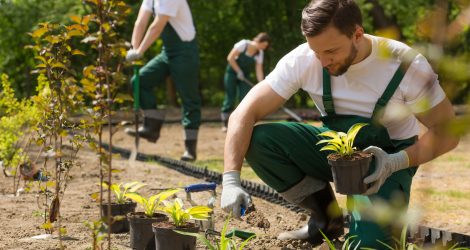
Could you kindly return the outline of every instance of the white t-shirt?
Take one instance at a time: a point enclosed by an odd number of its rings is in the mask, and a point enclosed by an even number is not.
[[[345,114],[371,117],[376,103],[381,96],[401,62],[397,57],[392,57],[391,54],[402,56],[412,48],[402,43],[389,39],[368,35],[365,35],[372,40],[372,49],[371,54],[359,63],[351,65],[347,72],[337,77],[331,76],[331,86],[336,114]],[[414,114],[428,110],[438,104],[445,98],[445,94],[439,84],[438,78],[428,62],[421,54],[414,58],[398,88],[388,103],[380,121],[387,129],[391,139],[404,139],[419,134],[419,124]],[[266,80],[275,92],[287,100],[300,89],[308,92],[321,114],[326,115],[322,99],[323,90],[322,83],[322,68],[321,63],[306,43],[299,46],[281,59],[274,70],[267,76]]]
[[[143,0],[141,7],[145,10],[149,11],[156,14],[161,14],[169,16],[169,22],[175,30],[179,36],[181,40],[186,41],[190,41],[194,39],[196,33],[190,9],[186,0]]]
[[[248,44],[252,41],[245,39],[238,42],[234,45],[234,48],[241,53],[247,49]],[[254,57],[255,61],[259,64],[263,64],[264,53],[263,50],[259,50],[259,51]],[[248,54],[247,56],[249,56]]]

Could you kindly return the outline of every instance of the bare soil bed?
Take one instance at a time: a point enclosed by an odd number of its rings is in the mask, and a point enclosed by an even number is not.
[[[422,219],[420,224],[459,233],[470,234],[470,184],[469,180],[470,174],[470,138],[466,137],[451,153],[421,167],[415,177],[412,191],[411,208],[420,208]],[[0,177],[0,216],[1,222],[0,249],[58,249],[58,239],[47,239],[41,240],[30,238],[45,233],[40,227],[44,219],[39,215],[43,208],[39,207],[37,202],[38,190],[34,187],[31,192],[13,196],[12,178]],[[79,155],[82,166],[72,170],[73,179],[70,183],[61,206],[61,213],[68,237],[64,242],[66,249],[91,249],[91,233],[82,222],[96,220],[99,216],[98,205],[90,198],[90,194],[99,190],[98,161],[94,152],[84,148]],[[278,205],[254,198],[257,211],[239,220],[231,220],[229,227],[252,231],[260,235],[249,245],[249,249],[312,249],[308,243],[297,241],[280,241],[275,238],[281,231],[295,229],[305,224],[308,218],[305,214],[298,214]],[[125,159],[116,158],[113,163],[113,167],[123,171],[114,175],[116,182],[140,181],[148,184],[140,191],[146,195],[153,194],[155,188],[178,187],[202,182],[202,180],[186,176],[153,162],[138,162],[132,165]],[[221,163],[223,157],[223,150],[225,135],[220,129],[220,123],[202,123],[196,165],[203,166],[211,162]],[[164,124],[160,139],[155,145],[142,140],[140,151],[174,158],[178,158],[183,151],[183,129],[179,123]],[[220,231],[226,214],[220,209],[220,199],[221,186],[216,189],[218,195],[215,210],[215,229]],[[129,249],[129,234],[116,234],[112,236],[113,249]],[[132,149],[134,141],[120,130],[115,135],[113,143],[118,146]],[[200,204],[206,204],[209,198],[209,193],[198,193],[194,199]],[[249,167],[244,167],[248,170],[241,177],[256,181],[261,181],[250,173]],[[339,195],[340,205],[345,208],[345,197]],[[186,196],[183,192],[177,195],[184,200]],[[200,244],[198,249],[205,249]],[[218,113],[213,111],[214,117]],[[266,226],[266,220],[270,226]]]

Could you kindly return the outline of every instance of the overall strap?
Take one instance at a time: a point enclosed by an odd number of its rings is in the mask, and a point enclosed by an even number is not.
[[[247,49],[248,51],[249,42],[246,42],[246,45],[244,51],[242,53],[246,55]]]
[[[372,118],[376,117],[380,110],[384,108],[395,92],[402,80],[412,61],[418,54],[415,50],[410,50],[400,57],[401,63],[394,74],[390,81],[390,82],[382,95],[378,100],[375,106],[373,111]]]
[[[323,94],[322,99],[325,111],[328,115],[334,115],[335,113],[333,98],[331,92],[331,79],[327,69],[323,68],[322,73],[323,71]]]

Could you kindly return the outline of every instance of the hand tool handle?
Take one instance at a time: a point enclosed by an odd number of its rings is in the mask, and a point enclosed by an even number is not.
[[[287,114],[298,122],[303,122],[303,119],[295,113],[289,109],[283,106],[281,107],[284,112],[287,113]],[[251,87],[255,86],[254,85],[253,83],[246,79],[242,80]]]
[[[215,190],[216,188],[216,183],[202,183],[198,184],[195,184],[189,185],[185,187],[185,191],[186,193],[195,192],[207,191],[211,190]]]
[[[244,216],[246,212],[246,208],[243,204],[241,205],[240,206],[240,215],[243,216]]]
[[[303,122],[303,119],[295,113],[289,109],[283,106],[282,107],[281,106],[282,110],[298,122]]]
[[[139,66],[136,64],[134,64],[133,67],[134,75],[133,88],[134,106],[134,111],[139,111],[140,107],[140,81],[139,70]]]
[[[225,237],[230,238],[234,236],[235,236],[243,240],[245,240],[256,234],[252,232],[239,230],[237,229],[233,229],[226,233]]]

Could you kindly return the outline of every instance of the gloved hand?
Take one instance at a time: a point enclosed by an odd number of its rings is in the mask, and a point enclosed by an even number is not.
[[[375,156],[375,161],[376,167],[374,173],[368,176],[364,180],[365,184],[375,183],[363,194],[365,195],[369,195],[377,193],[387,178],[391,176],[395,172],[409,167],[409,159],[407,153],[403,150],[393,154],[389,154],[380,148],[374,146],[370,146],[364,150],[364,152],[371,153]]]
[[[243,71],[242,72],[241,70],[237,72],[237,77],[238,79],[243,81],[244,79],[245,81],[245,77]]]
[[[134,49],[130,49],[129,51],[128,49],[126,56],[126,60],[130,62],[140,59],[142,56],[141,54],[137,52],[138,51]]]
[[[228,212],[232,212],[232,216],[235,218],[239,218],[241,216],[240,211],[241,213],[241,205],[244,205],[247,209],[251,203],[251,199],[249,194],[241,187],[240,172],[236,171],[231,171],[223,174],[223,178],[222,185],[223,186],[221,198],[221,207],[224,211]]]

